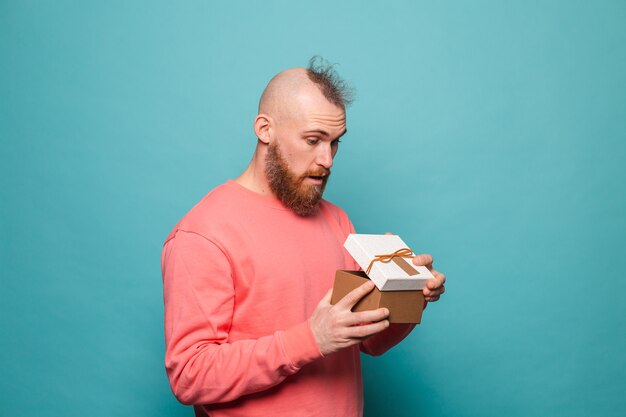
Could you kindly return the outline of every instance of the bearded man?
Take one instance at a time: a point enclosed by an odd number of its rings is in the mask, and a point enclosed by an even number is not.
[[[193,404],[197,416],[361,416],[363,412],[360,353],[379,355],[398,343],[413,329],[413,325],[389,324],[387,308],[351,313],[351,308],[375,286],[369,282],[354,290],[334,305],[330,304],[331,289],[336,269],[357,270],[358,266],[343,248],[343,242],[354,229],[346,214],[338,207],[321,198],[341,139],[346,132],[345,106],[348,102],[345,85],[330,66],[317,66],[313,59],[309,67],[289,69],[274,77],[263,92],[253,126],[258,140],[252,161],[239,178],[228,181],[210,192],[183,218],[166,239],[162,257],[165,311],[166,369],[174,395],[184,404]],[[445,276],[433,270],[434,277],[424,290],[426,301],[436,301],[444,290]],[[416,265],[433,265],[430,255],[420,255],[413,259]]]

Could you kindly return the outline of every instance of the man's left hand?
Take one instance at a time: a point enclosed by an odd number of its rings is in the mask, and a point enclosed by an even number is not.
[[[423,289],[423,292],[426,302],[433,302],[439,300],[440,296],[445,292],[445,285],[446,279],[445,275],[437,271],[432,267],[433,261],[432,256],[427,254],[421,254],[415,256],[412,261],[415,266],[426,266],[435,277],[427,281],[426,285]]]

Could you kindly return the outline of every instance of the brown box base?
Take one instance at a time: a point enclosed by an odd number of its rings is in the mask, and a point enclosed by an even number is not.
[[[424,298],[422,290],[400,291],[381,291],[376,288],[357,303],[352,309],[353,312],[371,310],[383,307],[388,308],[390,312],[389,323],[420,323],[424,304]],[[369,279],[365,273],[361,271],[357,271],[337,270],[331,300],[333,305],[341,299],[351,291],[364,283]]]

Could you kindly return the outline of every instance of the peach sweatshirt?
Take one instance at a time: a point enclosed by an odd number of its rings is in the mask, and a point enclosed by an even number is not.
[[[359,269],[342,244],[354,228],[345,213],[335,205],[323,200],[318,214],[307,218],[298,216],[273,197],[261,196],[229,180],[205,196],[176,226],[165,241],[162,257],[165,313],[166,369],[174,395],[184,404],[193,404],[198,416],[362,416],[363,405],[359,346],[349,348],[325,357],[320,353],[307,321],[320,300],[331,287],[336,269]],[[381,354],[403,339],[414,327],[409,325],[394,325],[360,345],[360,350],[373,355]]]

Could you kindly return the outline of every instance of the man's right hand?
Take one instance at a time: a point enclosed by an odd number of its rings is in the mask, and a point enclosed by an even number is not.
[[[334,305],[330,304],[332,289],[322,298],[309,320],[309,324],[315,339],[322,354],[326,356],[345,348],[360,343],[369,337],[386,329],[389,325],[388,319],[389,313],[387,308],[358,312],[351,312],[352,307],[366,295],[372,291],[375,286],[372,281],[368,281],[350,292]]]

